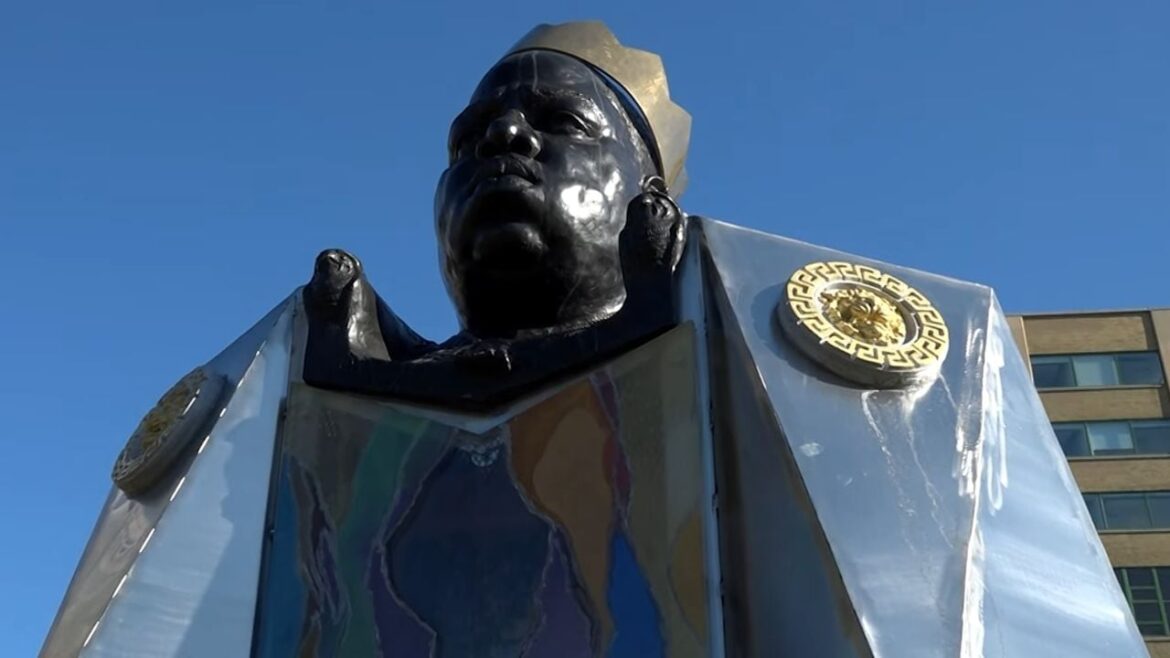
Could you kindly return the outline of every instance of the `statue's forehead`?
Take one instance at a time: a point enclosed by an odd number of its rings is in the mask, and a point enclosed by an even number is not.
[[[601,101],[611,101],[610,94],[605,84],[590,67],[574,57],[551,51],[534,50],[513,54],[503,59],[484,75],[473,94],[473,99],[502,95],[512,89],[525,88],[566,89],[581,93]]]

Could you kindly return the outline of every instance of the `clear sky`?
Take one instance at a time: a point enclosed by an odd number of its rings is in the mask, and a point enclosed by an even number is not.
[[[1161,0],[984,2],[760,1],[753,8],[726,2],[290,2],[4,2],[0,16],[0,496],[4,509],[0,555],[0,656],[32,656],[41,643],[107,492],[112,461],[141,416],[177,378],[215,354],[309,276],[315,252],[334,245],[360,255],[378,292],[414,327],[434,339],[449,335],[456,325],[437,273],[431,215],[433,185],[443,165],[446,127],[489,64],[535,23],[581,18],[605,19],[623,41],[664,55],[674,97],[694,115],[687,211],[994,286],[1008,312],[1170,305],[1170,4]]]

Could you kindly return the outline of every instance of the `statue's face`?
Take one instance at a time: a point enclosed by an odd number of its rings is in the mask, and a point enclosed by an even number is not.
[[[653,173],[652,159],[611,90],[584,64],[568,56],[543,50],[510,55],[485,75],[467,107],[452,123],[449,141],[450,164],[438,183],[435,205],[436,225],[443,276],[465,326],[478,335],[506,335],[521,329],[562,326],[599,319],[615,312],[625,298],[618,257],[618,240],[629,201],[638,194],[641,178]]]

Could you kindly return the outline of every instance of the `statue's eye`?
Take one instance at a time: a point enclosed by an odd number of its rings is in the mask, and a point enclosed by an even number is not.
[[[452,136],[449,143],[449,159],[453,161],[466,154],[474,145],[471,132],[466,130]]]
[[[575,113],[567,110],[557,110],[550,112],[546,120],[549,128],[553,132],[557,132],[565,134],[586,135],[590,134],[589,126],[585,120]]]
[[[449,160],[453,161],[473,153],[477,145],[482,138],[486,128],[484,117],[474,115],[460,117],[452,128],[448,141],[449,155]]]

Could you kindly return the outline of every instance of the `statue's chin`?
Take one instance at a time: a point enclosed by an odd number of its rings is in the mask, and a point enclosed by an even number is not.
[[[547,251],[544,241],[534,225],[527,222],[506,222],[499,224],[480,228],[473,239],[472,250],[472,259],[476,270],[482,273],[500,276],[521,276],[535,271],[540,265]]]

